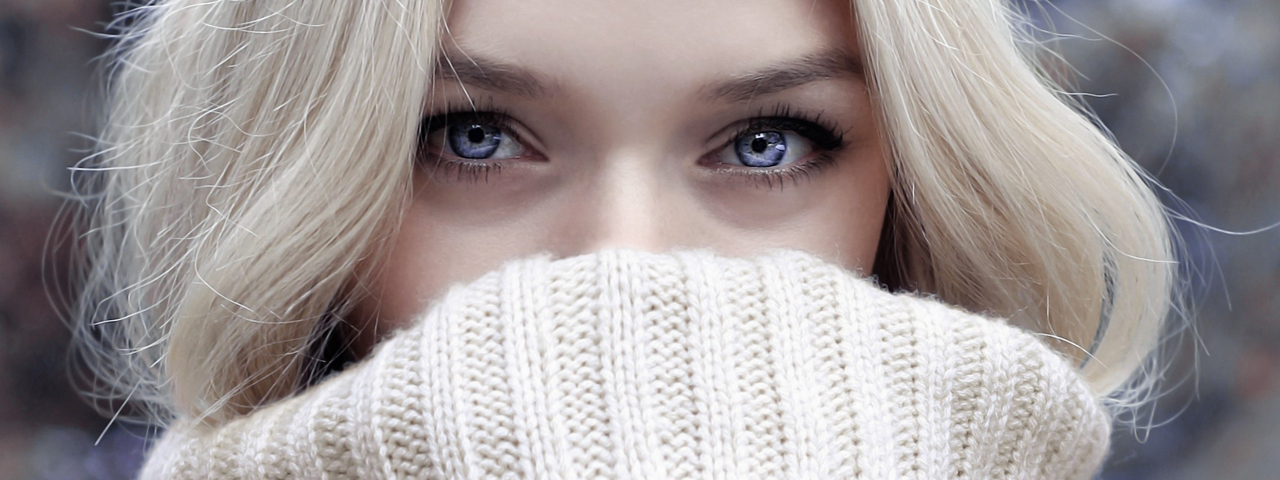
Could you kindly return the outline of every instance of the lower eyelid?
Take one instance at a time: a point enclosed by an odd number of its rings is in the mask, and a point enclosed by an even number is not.
[[[505,167],[501,162],[474,162],[462,160],[451,160],[440,158],[437,162],[427,165],[420,165],[431,179],[438,183],[447,184],[488,182],[492,176],[498,175]]]
[[[767,169],[739,168],[732,167],[724,168],[722,174],[733,180],[749,182],[752,186],[766,188],[772,190],[775,186],[784,191],[788,182],[797,184],[802,180],[812,180],[838,161],[832,152],[822,152],[810,159],[798,161],[786,167]]]

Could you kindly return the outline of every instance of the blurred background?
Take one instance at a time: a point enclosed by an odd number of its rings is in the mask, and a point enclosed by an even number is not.
[[[1062,34],[1052,45],[1075,71],[1072,83],[1125,150],[1166,187],[1167,206],[1190,220],[1176,222],[1187,246],[1186,272],[1195,328],[1171,340],[1169,381],[1149,420],[1160,425],[1149,430],[1116,429],[1114,454],[1101,478],[1108,480],[1169,479],[1280,479],[1280,229],[1242,235],[1280,221],[1280,0],[1023,0],[1041,25]],[[68,260],[65,250],[44,254],[47,236],[70,185],[68,167],[84,156],[101,111],[101,87],[94,60],[109,44],[94,35],[121,6],[107,0],[0,0],[0,479],[132,479],[145,447],[142,432],[111,426],[76,396],[66,372],[67,331],[47,296],[41,272],[65,270]]]

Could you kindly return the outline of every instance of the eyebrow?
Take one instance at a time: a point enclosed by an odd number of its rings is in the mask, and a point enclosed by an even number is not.
[[[703,88],[703,98],[710,101],[720,100],[734,102],[748,102],[756,97],[776,93],[821,80],[851,76],[862,77],[864,72],[861,61],[858,57],[844,50],[837,49],[804,56],[796,59],[790,60],[750,73],[737,75],[732,79]]]
[[[835,49],[785,61],[753,72],[735,75],[729,80],[708,85],[698,89],[705,101],[748,102],[758,96],[776,93],[817,81],[848,76],[863,76],[863,69],[860,59],[846,50]],[[560,92],[559,85],[528,69],[514,64],[479,57],[463,56],[467,60],[454,62],[446,55],[441,55],[437,62],[435,81],[456,81],[462,84],[533,99],[554,96]]]
[[[532,98],[550,97],[560,90],[551,83],[532,71],[513,64],[476,57],[465,56],[466,60],[454,62],[446,55],[441,55],[437,61],[435,81],[450,80],[488,90],[508,93],[518,96]]]

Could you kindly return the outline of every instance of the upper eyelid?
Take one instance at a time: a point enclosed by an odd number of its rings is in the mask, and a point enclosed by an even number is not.
[[[843,147],[845,143],[845,132],[835,123],[828,125],[818,122],[816,118],[812,120],[794,117],[765,116],[747,119],[737,127],[733,125],[721,130],[711,137],[713,139],[725,134],[724,140],[715,143],[721,148],[729,147],[741,136],[754,131],[760,131],[764,129],[780,129],[795,132],[810,141],[834,144],[829,146],[814,145],[819,148],[829,150],[837,150]],[[800,125],[784,125],[785,123],[802,124],[808,124],[821,130],[832,138],[824,141],[812,138],[793,127]]]
[[[468,117],[483,120],[493,120],[500,126],[505,126],[509,124],[511,119],[507,114],[497,111],[447,111],[426,116],[422,120],[422,128],[433,130],[440,127],[447,126],[448,122],[433,126],[432,120],[439,119],[463,118]]]
[[[518,122],[503,110],[468,110],[464,111],[447,111],[430,115],[422,119],[419,135],[420,141],[425,141],[428,134],[440,128],[448,126],[450,122],[445,122],[435,127],[430,121],[437,118],[448,119],[452,117],[468,117],[494,121],[495,125],[512,136],[514,140],[520,143],[526,147],[530,147],[527,137],[523,134],[522,129]]]
[[[735,137],[751,130],[751,128],[774,122],[788,121],[811,124],[831,133],[838,140],[842,140],[848,132],[837,122],[825,117],[823,110],[813,115],[802,108],[797,108],[785,102],[779,102],[770,107],[766,106],[759,107],[753,116],[732,123],[718,130],[708,137],[707,142],[710,143],[730,131]]]

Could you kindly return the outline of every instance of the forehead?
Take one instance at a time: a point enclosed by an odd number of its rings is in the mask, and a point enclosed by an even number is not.
[[[473,55],[519,64],[556,76],[589,74],[603,81],[633,81],[637,76],[676,82],[706,78],[711,75],[741,71],[823,51],[840,49],[857,52],[850,1],[832,0],[454,0],[448,19],[449,32],[443,47],[449,57]]]

